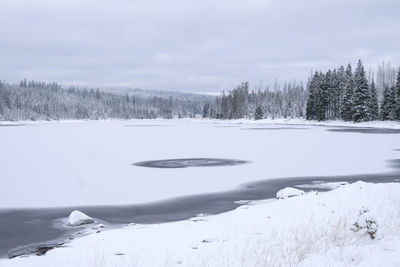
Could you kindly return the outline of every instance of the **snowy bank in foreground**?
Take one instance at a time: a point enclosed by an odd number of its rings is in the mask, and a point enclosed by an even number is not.
[[[278,201],[268,200],[242,206],[233,211],[215,216],[207,216],[191,220],[154,225],[131,225],[122,229],[110,230],[76,239],[63,248],[54,249],[43,256],[33,256],[0,261],[0,266],[294,266],[341,266],[345,265],[372,266],[399,266],[400,236],[400,184],[370,184],[358,182],[321,194],[311,193],[297,197]],[[367,231],[375,231],[373,240]]]

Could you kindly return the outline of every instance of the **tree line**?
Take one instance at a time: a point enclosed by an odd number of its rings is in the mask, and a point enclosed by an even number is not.
[[[234,89],[223,93],[222,97],[217,97],[213,102],[205,104],[203,108],[203,118],[228,119],[237,119],[246,118],[250,119],[275,118],[297,118],[305,116],[305,108],[307,97],[307,92],[301,84],[291,83],[285,83],[281,89],[276,83],[274,90],[270,90],[268,87],[262,90],[261,88],[249,90],[249,82],[243,82]]]
[[[359,122],[377,120],[400,120],[400,68],[397,73],[396,82],[391,84],[384,79],[379,79],[383,87],[383,93],[382,100],[378,102],[378,94],[374,78],[368,79],[362,62],[359,60],[356,68],[353,73],[350,63],[345,69],[342,65],[337,69],[329,70],[325,73],[318,71],[313,74],[308,83],[308,97],[306,107],[306,119],[319,121],[340,119],[346,121]]]
[[[37,82],[24,80],[17,84],[11,84],[0,81],[0,120],[16,121],[19,120],[51,120],[74,119],[105,119],[112,118],[135,119],[142,119],[184,117],[192,117],[201,116],[204,104],[212,98],[193,94],[183,94],[175,93],[173,98],[170,94],[163,94],[159,92],[147,96],[143,96],[139,93],[132,93],[120,94],[109,92],[100,91],[99,89],[91,89],[72,87],[64,88],[56,83]]]
[[[367,75],[363,65],[360,60],[354,72],[350,63],[346,68],[342,66],[326,72],[316,71],[309,79],[304,89],[302,83],[291,82],[285,83],[281,86],[276,83],[273,89],[260,87],[249,90],[249,82],[243,82],[235,88],[216,97],[185,93],[160,91],[148,91],[136,89],[102,91],[98,89],[72,87],[63,87],[56,83],[51,83],[22,80],[19,84],[13,84],[0,81],[0,120],[51,120],[74,119],[104,119],[113,118],[130,119],[179,118],[193,118],[198,117],[220,119],[304,118],[311,120],[341,120],[358,122],[376,120],[400,120],[400,69],[396,69],[384,64],[378,68],[376,84],[372,74]]]

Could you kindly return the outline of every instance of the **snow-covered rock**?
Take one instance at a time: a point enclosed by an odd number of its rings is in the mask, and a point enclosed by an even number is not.
[[[361,210],[359,215],[355,222],[354,222],[352,230],[356,232],[363,231],[369,234],[371,238],[371,239],[375,239],[376,234],[378,230],[378,226],[376,216],[367,209],[363,209],[365,210]]]
[[[305,194],[305,192],[301,190],[290,187],[287,187],[277,192],[276,197],[278,199],[285,199],[291,197],[303,195]]]
[[[85,214],[77,210],[73,210],[75,211],[72,211],[68,218],[67,223],[68,226],[77,226],[81,225],[94,223],[94,221],[92,218]]]

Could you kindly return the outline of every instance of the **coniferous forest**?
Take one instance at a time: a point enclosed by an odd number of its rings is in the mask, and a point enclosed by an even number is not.
[[[381,79],[380,83],[383,85],[383,94],[380,102],[379,100],[376,85],[373,77],[368,80],[363,64],[359,61],[354,72],[350,64],[345,68],[342,66],[337,69],[327,71],[326,73],[316,72],[310,79],[308,85],[308,96],[306,110],[306,118],[309,120],[316,120],[320,121],[329,120],[339,120],[359,122],[378,120],[400,120],[400,70],[397,71],[396,81],[393,79]]]
[[[227,93],[224,92],[222,96],[217,98],[213,103],[206,104],[203,111],[203,117],[207,117],[219,119],[231,119],[252,118],[256,119],[269,118],[299,118],[304,117],[307,98],[307,92],[301,84],[291,83],[285,83],[281,89],[277,84],[272,91],[268,88],[263,90],[259,89],[249,90],[249,84],[246,82],[243,83]]]
[[[106,92],[98,89],[90,89],[73,87],[63,88],[56,83],[48,83],[22,80],[19,84],[9,84],[4,82],[0,82],[0,120],[7,120],[11,121],[24,120],[54,120],[77,119],[106,119],[110,118],[133,119],[146,119],[161,118],[186,117],[193,118],[201,114],[204,103],[209,102],[212,97],[193,94],[153,91],[153,94],[138,92],[135,90],[131,92],[119,93]]]
[[[359,122],[378,120],[400,120],[400,71],[390,67],[385,69],[385,65],[379,68],[376,76],[366,72],[360,60],[354,70],[350,64],[346,67],[342,66],[326,72],[317,71],[311,75],[305,87],[299,82],[284,83],[282,87],[276,83],[273,89],[260,87],[251,89],[248,82],[243,82],[235,88],[217,97],[186,93],[159,91],[131,90],[125,91],[92,89],[73,87],[63,87],[56,83],[48,83],[23,80],[18,84],[0,82],[0,120],[52,120],[75,119],[106,119],[111,118],[132,119],[175,118],[193,118],[198,117],[218,119],[226,119],[301,118],[320,121],[329,120],[339,120]]]

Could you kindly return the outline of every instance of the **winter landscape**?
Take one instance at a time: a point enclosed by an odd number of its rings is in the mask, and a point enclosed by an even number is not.
[[[2,38],[0,42],[0,214],[0,266],[252,266],[400,266],[400,62],[399,3],[395,1],[301,1],[167,1],[93,1],[6,0],[0,3],[0,19]]]

